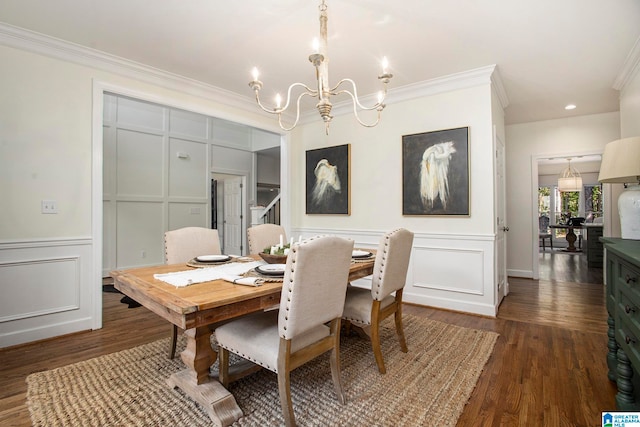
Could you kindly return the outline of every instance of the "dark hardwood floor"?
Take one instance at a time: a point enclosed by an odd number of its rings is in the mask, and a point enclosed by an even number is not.
[[[544,251],[539,251],[539,274],[540,280],[568,282],[573,282],[599,284],[603,283],[603,268],[588,268],[586,254],[583,252],[570,253],[559,250],[551,250],[548,248]]]
[[[537,281],[509,277],[510,292],[502,303],[497,318],[483,317],[405,304],[405,313],[468,327],[494,331],[500,334],[497,344],[459,421],[457,426],[601,426],[601,412],[615,409],[616,386],[607,379],[606,354],[607,350],[606,315],[602,282],[592,282],[598,273],[582,271],[581,263],[569,258],[555,258],[539,270],[553,267],[553,278]],[[167,322],[142,307],[130,309],[119,301],[122,295],[104,292],[104,326],[102,330],[84,332],[0,350],[0,426],[29,426],[30,419],[25,400],[27,390],[25,379],[30,373],[62,366],[150,342],[169,335],[170,328]],[[408,337],[409,351],[412,347],[438,344],[431,342],[414,342]]]

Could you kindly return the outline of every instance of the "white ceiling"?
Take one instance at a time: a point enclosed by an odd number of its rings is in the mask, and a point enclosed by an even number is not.
[[[384,54],[388,57],[393,78],[389,89],[490,65],[497,64],[510,103],[506,110],[507,124],[614,111],[619,110],[618,93],[613,86],[640,35],[640,0],[483,0],[400,0],[393,2],[381,0],[327,0],[329,17],[330,84],[348,76],[357,82],[360,95],[372,94],[378,91],[379,61]],[[252,66],[260,67],[264,95],[270,97],[277,92],[284,93],[291,82],[301,82],[313,86],[315,73],[307,58],[311,50],[311,40],[318,35],[318,1],[300,0],[236,0],[232,1],[210,0],[2,0],[0,4],[0,21],[129,59],[250,97],[252,93],[247,84]],[[572,112],[563,109],[569,102],[578,105]]]
[[[592,173],[599,173],[601,161],[601,156],[591,156],[571,157],[571,167],[576,170],[581,174]],[[567,158],[556,158],[552,159],[540,159],[538,162],[538,175],[559,175],[567,168],[568,164]]]

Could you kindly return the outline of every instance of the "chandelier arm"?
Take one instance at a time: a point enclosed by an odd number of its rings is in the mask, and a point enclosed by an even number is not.
[[[348,93],[353,99],[355,103],[360,109],[365,110],[370,110],[379,109],[380,107],[384,108],[384,100],[386,97],[387,90],[386,83],[383,87],[383,96],[381,101],[379,101],[371,107],[367,107],[360,103],[355,82],[351,79],[347,78],[344,78],[337,83],[330,91],[331,95],[337,95],[343,93]],[[353,94],[349,91],[347,89],[337,90],[339,86],[344,83],[350,83],[353,89]]]
[[[315,97],[315,94],[313,94],[308,91],[302,93],[297,97],[296,106],[296,118],[294,122],[290,127],[286,127],[282,122],[282,113],[288,106],[282,109],[277,113],[278,117],[278,121],[279,125],[283,130],[288,131],[292,130],[298,124],[300,117],[300,102],[303,96]]]
[[[309,96],[317,97],[317,91],[310,88],[306,85],[301,83],[295,83],[290,85],[287,92],[287,97],[286,102],[284,107],[280,108],[268,108],[263,105],[260,100],[259,95],[259,90],[255,90],[256,101],[260,108],[264,111],[268,113],[275,114],[279,114],[285,111],[289,106],[291,98],[291,93],[294,87],[299,86],[303,87]]]
[[[377,112],[377,117],[376,121],[370,124],[363,122],[360,118],[358,111],[358,106],[362,106],[357,100],[355,95],[346,89],[333,93],[335,95],[345,93],[351,97],[352,101],[353,109],[353,113],[356,119],[362,126],[371,128],[376,126],[379,122],[381,117],[381,112],[384,107],[384,104],[378,103],[376,108]],[[364,107],[360,109],[367,110],[372,110],[375,108],[364,108]]]
[[[297,98],[298,109],[299,111],[299,103],[302,96],[306,95],[313,96],[313,97],[317,96],[318,91],[310,88],[305,84],[297,82],[299,83],[294,83],[290,85],[287,91],[287,97],[286,102],[283,108],[277,110],[281,113],[285,111],[289,106],[292,92],[293,88],[299,86],[306,90]]]

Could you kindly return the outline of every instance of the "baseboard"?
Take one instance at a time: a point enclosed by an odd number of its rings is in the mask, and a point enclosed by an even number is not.
[[[533,272],[529,270],[518,270],[510,269],[508,270],[507,271],[507,275],[511,277],[516,277],[533,279]]]

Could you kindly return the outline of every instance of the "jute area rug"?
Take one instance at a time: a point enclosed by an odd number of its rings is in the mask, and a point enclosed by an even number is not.
[[[336,400],[331,379],[328,354],[295,370],[291,377],[292,398],[298,426],[455,426],[494,347],[498,334],[490,332],[460,327],[404,314],[405,331],[409,353],[401,353],[391,318],[385,321],[381,332],[382,348],[387,370],[386,376],[379,374],[369,341],[356,335],[343,336],[341,342],[341,362],[343,386],[347,402],[343,407]],[[177,389],[170,389],[165,381],[171,374],[185,368],[180,358],[169,360],[166,355],[167,339],[48,371],[28,375],[27,402],[34,426],[206,426],[213,424],[204,410]],[[283,424],[275,374],[264,370],[229,385],[244,415],[234,426],[266,426]],[[211,370],[217,374],[217,362]]]

